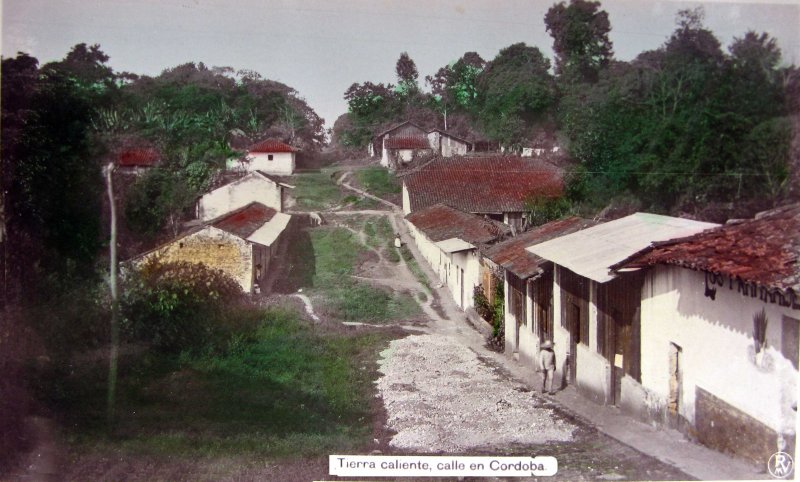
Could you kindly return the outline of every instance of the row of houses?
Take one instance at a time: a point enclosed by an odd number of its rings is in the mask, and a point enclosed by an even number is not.
[[[174,238],[129,260],[129,264],[136,267],[155,259],[161,262],[186,262],[202,264],[213,269],[218,269],[232,277],[247,294],[268,291],[275,260],[285,243],[286,233],[293,216],[284,212],[286,190],[294,187],[275,175],[290,175],[295,169],[295,149],[279,141],[267,140],[251,146],[242,161],[232,166],[237,178],[204,194],[197,199],[195,211],[196,219],[186,225],[186,229]],[[121,152],[117,159],[118,170],[138,174],[158,164],[159,157],[154,149],[145,149],[143,154],[132,155],[129,150]]]
[[[478,286],[490,297],[495,282],[504,284],[506,352],[533,370],[541,342],[554,341],[557,362],[556,385],[573,385],[580,393],[600,404],[613,405],[641,420],[680,429],[691,438],[719,450],[763,465],[778,449],[794,454],[795,446],[800,310],[800,266],[800,205],[788,206],[722,225],[641,212],[605,223],[571,217],[523,231],[517,217],[522,183],[545,172],[552,173],[536,188],[541,195],[559,195],[559,171],[544,169],[531,160],[505,159],[506,164],[515,166],[515,176],[502,189],[491,180],[503,177],[475,158],[440,159],[404,179],[404,207],[410,231],[420,251],[463,310],[473,308],[473,292]],[[474,168],[483,169],[480,175],[465,175]]]

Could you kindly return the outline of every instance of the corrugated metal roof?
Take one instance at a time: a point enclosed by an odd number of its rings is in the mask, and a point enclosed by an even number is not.
[[[427,236],[432,242],[437,242],[452,238],[459,238],[473,244],[480,244],[489,243],[510,233],[510,228],[504,224],[476,215],[464,212],[445,205],[439,204],[407,215],[406,219]]]
[[[562,194],[563,184],[561,171],[554,165],[543,160],[510,156],[464,157],[456,156],[445,158],[439,157],[427,164],[419,170],[406,176],[403,181],[408,191],[411,212],[436,204],[444,203],[464,211],[474,213],[499,213],[524,211],[526,201],[534,197],[557,197]]]
[[[547,261],[532,253],[525,250],[526,247],[590,227],[598,223],[577,217],[571,217],[565,219],[554,221],[532,229],[509,239],[486,248],[483,252],[483,255],[521,279],[527,279],[542,272],[540,265]]]
[[[247,239],[255,232],[276,215],[277,211],[258,202],[254,202],[210,221],[209,224],[217,228],[233,234],[243,239]]]
[[[755,219],[734,222],[691,236],[659,243],[635,254],[614,266],[613,269],[638,268],[655,264],[672,264],[692,269],[722,274],[771,288],[788,289],[800,294],[800,204],[792,204],[759,214]]]
[[[271,219],[259,228],[248,237],[247,240],[256,243],[266,246],[271,246],[280,235],[286,228],[291,219],[291,215],[284,213],[276,213]]]
[[[716,224],[647,213],[635,213],[635,214],[599,225],[528,247],[526,251],[563,266],[580,275],[601,283],[609,281],[617,275],[609,273],[610,267],[655,242],[691,235],[719,226]]]
[[[418,136],[396,136],[387,138],[385,142],[385,147],[388,149],[431,149],[430,143],[429,143],[427,138]]]
[[[461,239],[457,238],[451,238],[435,243],[441,250],[447,253],[451,253],[461,251],[469,250],[475,248],[475,246]]]
[[[268,139],[252,145],[248,149],[248,151],[254,153],[271,153],[296,152],[296,149],[287,144],[275,139]]]

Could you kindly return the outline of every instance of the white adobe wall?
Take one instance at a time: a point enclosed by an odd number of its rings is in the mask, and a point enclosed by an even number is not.
[[[456,155],[463,155],[467,153],[467,144],[461,142],[455,139],[446,136],[442,136],[441,141],[441,153],[443,157],[450,157]]]
[[[474,287],[480,284],[480,263],[474,250],[454,253],[445,253],[423,233],[418,230],[414,225],[407,221],[406,223],[421,255],[436,273],[440,281],[447,286],[452,297],[461,308],[465,310],[470,307],[474,306],[473,293]],[[461,297],[460,270],[464,268],[464,307],[460,303]]]
[[[519,343],[517,346],[517,321],[510,307],[510,292],[509,275],[508,271],[505,271],[504,282],[505,304],[504,308],[505,330],[505,344],[507,353],[517,353],[520,362],[534,369],[535,369],[538,363],[538,359],[539,343],[538,336],[534,331],[534,321],[532,293],[531,283],[526,281],[526,317],[525,324],[520,324]]]
[[[564,384],[567,377],[566,368],[566,356],[569,349],[569,332],[562,326],[561,321],[562,304],[560,284],[560,270],[556,267],[554,271],[553,304],[553,314],[554,318],[553,329],[553,335],[554,351],[556,358],[556,373],[554,379],[554,387],[561,386]]]
[[[202,196],[198,202],[197,215],[200,220],[205,221],[212,219],[254,202],[258,202],[282,212],[282,187],[262,177],[256,173],[252,173],[240,179],[216,189]]]
[[[248,153],[249,162],[246,167],[248,171],[260,170],[268,174],[285,175],[292,175],[295,169],[295,152],[289,153]],[[273,160],[269,160],[269,156],[273,156]]]
[[[738,293],[736,280],[731,290],[726,279],[724,287],[716,286],[716,300],[704,297],[705,273],[671,266],[658,266],[647,275],[643,290],[641,340],[642,384],[651,397],[648,403],[665,405],[669,392],[669,351],[671,342],[681,346],[682,380],[681,414],[691,423],[695,423],[695,387],[700,387],[778,432],[794,433],[796,420],[791,405],[797,402],[797,370],[780,353],[783,315],[798,319],[800,312]],[[763,308],[767,313],[768,323],[766,337],[767,345],[761,369],[754,361],[753,315]]]
[[[409,192],[407,186],[405,182],[403,182],[402,187],[402,201],[403,215],[407,215],[411,213],[410,200]]]
[[[612,367],[608,360],[597,352],[598,344],[597,336],[598,320],[597,295],[599,286],[597,282],[589,280],[589,301],[588,305],[589,331],[589,346],[578,343],[577,348],[576,361],[577,365],[576,384],[583,394],[597,403],[606,404],[612,402],[612,388],[611,383]]]

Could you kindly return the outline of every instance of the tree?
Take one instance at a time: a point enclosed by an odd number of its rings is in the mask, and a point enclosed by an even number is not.
[[[34,302],[35,284],[45,280],[47,275],[56,273],[60,276],[93,276],[93,262],[100,244],[100,205],[102,182],[98,151],[90,141],[91,105],[79,87],[62,72],[52,69],[38,69],[36,59],[21,53],[16,58],[4,59],[2,63],[2,128],[3,216],[8,239],[3,242],[8,255],[8,273],[13,273],[17,289],[30,294],[28,301]]]
[[[403,52],[400,56],[396,64],[396,72],[398,81],[397,90],[401,96],[408,96],[418,92],[419,88],[417,83],[418,73],[416,65],[407,52]]]
[[[613,55],[612,44],[608,37],[611,28],[607,12],[600,10],[600,3],[583,0],[570,0],[569,6],[562,2],[552,6],[545,15],[546,28],[554,40],[553,48],[556,56],[555,73],[569,82],[596,82],[599,70],[607,66]]]
[[[527,126],[535,121],[545,119],[556,100],[556,92],[554,80],[549,72],[550,64],[538,48],[518,43],[501,50],[480,75],[478,79],[477,90],[478,116],[488,135],[504,144],[511,146],[520,142],[524,136]]]

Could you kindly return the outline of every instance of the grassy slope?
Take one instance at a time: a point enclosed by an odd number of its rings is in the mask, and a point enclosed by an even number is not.
[[[342,228],[324,228],[311,231],[311,236],[316,264],[312,292],[320,303],[319,313],[323,315],[347,321],[370,322],[385,322],[402,319],[417,315],[420,311],[419,307],[412,297],[405,293],[391,293],[364,283],[354,281],[350,276],[359,256],[366,250],[357,241],[352,233]]]

